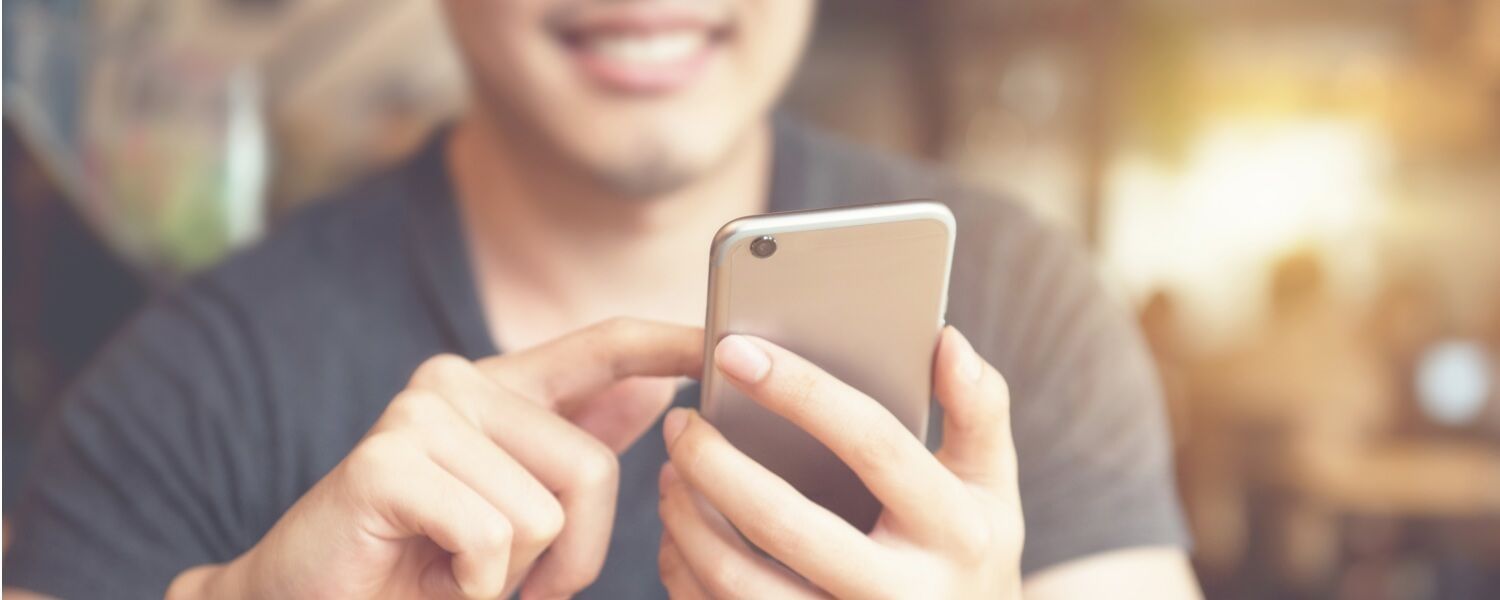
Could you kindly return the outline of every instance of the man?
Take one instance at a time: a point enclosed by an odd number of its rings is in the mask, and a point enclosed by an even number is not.
[[[965,190],[906,163],[865,153],[770,115],[810,28],[812,2],[451,1],[445,8],[474,85],[474,102],[464,117],[409,161],[308,210],[261,243],[149,309],[115,341],[74,389],[42,446],[6,567],[7,585],[64,597],[500,597],[811,596],[998,597],[1194,597],[1153,373],[1134,332],[1101,295],[1080,252],[1008,203]],[[945,438],[936,454],[925,450],[870,399],[768,341],[731,336],[717,346],[715,367],[759,401],[810,431],[853,467],[887,508],[874,532],[859,532],[805,499],[731,446],[689,408],[668,409],[675,378],[700,370],[705,283],[705,251],[719,224],[746,213],[911,197],[937,197],[951,204],[960,229],[948,320],[933,367]],[[691,406],[697,390],[687,389],[674,402]]]

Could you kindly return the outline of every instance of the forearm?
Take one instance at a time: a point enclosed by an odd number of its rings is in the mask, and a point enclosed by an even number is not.
[[[27,590],[7,587],[3,591],[3,596],[9,600],[55,600],[52,596],[41,594]]]
[[[1096,597],[1189,600],[1201,598],[1201,592],[1185,555],[1179,548],[1147,547],[1117,550],[1056,565],[1026,578],[1023,584],[1023,596],[1029,600],[1065,600]]]
[[[165,596],[165,600],[189,600],[207,598],[233,600],[255,598],[263,595],[254,592],[248,574],[250,557],[248,553],[228,563],[199,565],[188,569],[177,575],[171,583]]]

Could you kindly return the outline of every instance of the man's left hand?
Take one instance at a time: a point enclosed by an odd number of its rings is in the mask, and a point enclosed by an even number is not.
[[[879,403],[794,354],[764,340],[742,336],[724,337],[715,350],[716,368],[748,396],[809,432],[849,465],[885,508],[868,535],[798,492],[791,485],[731,445],[719,431],[693,411],[678,408],[668,415],[664,430],[671,461],[662,469],[660,513],[665,525],[659,560],[663,582],[674,598],[727,597],[872,597],[1019,598],[1019,563],[1024,537],[1006,385],[1001,374],[979,357],[962,335],[950,327],[943,332],[934,364],[934,391],[945,411],[943,446],[934,454]],[[760,555],[740,538],[735,528],[775,561]]]

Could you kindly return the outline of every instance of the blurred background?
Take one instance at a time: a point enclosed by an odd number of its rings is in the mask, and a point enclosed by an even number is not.
[[[870,144],[930,160],[971,181],[1008,192],[1089,244],[1112,291],[1138,314],[1167,388],[1182,493],[1196,540],[1194,564],[1210,598],[1500,598],[1500,73],[1500,0],[828,0],[808,57],[786,100],[788,110]],[[302,202],[406,153],[464,103],[464,83],[431,0],[4,0],[4,472],[7,509],[25,468],[30,439],[59,390],[118,325],[152,293],[257,236]]]

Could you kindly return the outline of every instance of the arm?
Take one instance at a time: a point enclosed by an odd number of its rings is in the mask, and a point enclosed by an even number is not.
[[[1120,550],[1089,556],[1053,566],[1028,577],[1023,581],[1023,595],[1029,600],[1065,600],[1081,598],[1094,598],[1188,600],[1202,598],[1195,577],[1182,550],[1170,547],[1147,547]]]
[[[696,372],[701,362],[701,329],[618,319],[575,332],[524,352],[473,362],[451,355],[427,360],[347,457],[297,501],[257,544],[230,562],[189,569],[174,580],[168,598],[345,598],[424,597],[433,598],[570,597],[592,583],[602,567],[612,529],[619,478],[616,453],[628,447],[667,405],[670,394],[652,394],[634,378],[678,377]]]
[[[52,600],[53,597],[40,594],[12,587],[8,587],[4,589],[3,596],[13,600]]]
[[[185,335],[134,340],[113,350],[65,408],[60,424],[47,435],[20,518],[16,542],[5,555],[6,585],[63,598],[120,596],[186,598],[287,597],[358,597],[383,593],[401,597],[496,597],[524,586],[524,595],[566,596],[588,585],[599,572],[610,537],[618,481],[616,455],[645,430],[669,401],[664,378],[697,373],[701,363],[701,329],[617,320],[572,334],[530,350],[474,363],[448,355],[426,361],[354,451],[287,510],[268,534],[241,544],[217,532],[234,503],[211,498],[248,488],[213,476],[230,469],[233,456],[206,452],[180,431],[200,432],[221,445],[254,443],[235,421],[213,411],[224,406],[256,407],[254,396],[225,403],[234,393],[213,378],[188,376],[220,366],[192,360],[210,354]]]

